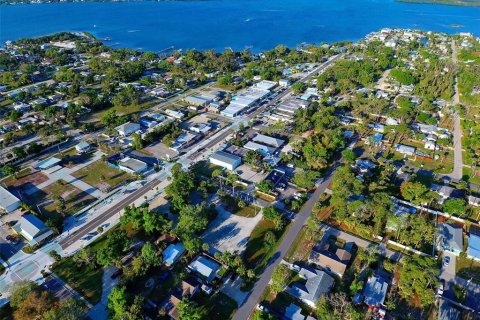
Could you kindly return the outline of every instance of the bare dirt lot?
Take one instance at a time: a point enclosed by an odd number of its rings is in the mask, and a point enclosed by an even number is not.
[[[262,215],[258,214],[252,218],[241,217],[230,213],[221,206],[217,206],[218,215],[215,220],[211,222],[209,230],[204,235],[203,240],[209,244],[214,249],[223,252],[227,251],[232,252],[237,251],[240,255],[244,251],[249,238],[252,231],[260,220],[262,219]]]

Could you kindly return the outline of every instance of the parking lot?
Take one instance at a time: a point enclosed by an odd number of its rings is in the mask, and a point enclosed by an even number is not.
[[[65,286],[61,280],[54,276],[49,276],[46,280],[41,286],[44,289],[48,291],[56,298],[61,302],[62,302],[71,297],[76,299],[76,296],[72,291],[65,287]]]
[[[7,237],[12,234],[12,232],[9,227],[4,223],[0,228],[0,255],[3,259],[8,260],[19,251],[23,248],[24,244],[24,240],[20,237],[16,237],[15,241],[8,240]]]

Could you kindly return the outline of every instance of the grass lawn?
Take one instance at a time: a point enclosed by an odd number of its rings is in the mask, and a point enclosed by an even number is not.
[[[236,212],[232,212],[233,214],[244,217],[251,218],[255,217],[260,211],[260,209],[259,207],[252,204],[251,205],[241,208],[237,211]]]
[[[480,184],[480,176],[476,175],[474,171],[470,168],[464,167],[463,170],[463,180],[465,180],[468,182],[475,184]]]
[[[32,170],[31,168],[25,168],[18,172],[17,176],[15,179],[13,176],[9,176],[4,178],[1,180],[2,184],[3,184],[8,187],[12,186],[17,183],[20,179],[24,178],[30,174]]]
[[[311,240],[307,238],[306,229],[307,228],[303,227],[297,236],[295,240],[286,255],[285,258],[288,262],[293,263],[301,261],[303,262],[307,262],[311,250],[317,241],[321,238],[322,234],[320,231],[315,238]]]
[[[146,101],[139,104],[126,107],[116,106],[93,113],[89,116],[89,120],[90,119],[100,120],[105,113],[111,110],[114,110],[117,114],[118,115],[127,115],[137,113],[146,109],[148,109],[160,103],[160,101],[156,100],[149,100],[151,101]]]
[[[104,185],[108,185],[110,190],[114,188],[123,182],[133,180],[133,176],[125,172],[115,168],[108,166],[105,162],[101,160],[97,160],[89,165],[77,171],[72,174],[73,176],[82,180],[86,183],[90,185],[95,187]],[[100,187],[101,190],[106,189]]]
[[[46,205],[42,207],[42,213],[48,215],[46,216],[60,214],[64,216],[69,216],[74,214],[83,208],[94,202],[96,198],[70,184],[62,180],[58,180],[57,182],[53,183],[29,197],[29,201],[35,205],[48,201]],[[65,210],[59,211],[59,204],[55,199],[59,197],[64,198]]]
[[[66,167],[71,168],[79,164],[83,163],[87,161],[93,156],[94,152],[81,153],[79,154],[75,148],[71,148],[69,149],[64,151],[57,155],[63,159]]]
[[[102,286],[103,268],[91,269],[83,267],[78,267],[74,261],[72,256],[70,256],[57,263],[52,266],[52,271],[63,280],[87,299],[91,304],[96,304],[100,301],[102,293]],[[93,252],[96,252],[106,245],[107,235],[112,232],[116,232],[119,227],[114,227],[105,233],[89,245]]]
[[[480,262],[475,261],[475,260],[464,257],[458,256],[460,257],[457,257],[456,265],[456,269],[457,275],[458,275],[463,278],[468,280],[470,279],[474,282],[480,284]]]
[[[277,247],[280,242],[282,237],[288,226],[287,226],[282,230],[276,231],[272,222],[262,219],[255,227],[252,232],[248,241],[244,255],[245,260],[247,267],[255,270],[257,274],[264,268],[268,261],[274,253]],[[267,247],[264,240],[265,234],[269,231],[273,231],[278,241],[271,247]]]
[[[52,269],[55,274],[57,275],[83,296],[91,303],[95,305],[100,301],[102,293],[102,282],[103,270],[102,268],[92,269],[84,267],[78,267],[76,263],[73,261],[73,257],[69,257],[54,265]]]
[[[193,170],[194,172],[197,176],[201,175],[207,177],[207,178],[211,178],[212,172],[216,169],[224,170],[223,169],[223,168],[214,164],[212,164],[207,161],[199,161],[193,166]]]
[[[219,291],[211,296],[209,296],[202,291],[201,291],[194,297],[194,301],[198,303],[200,307],[200,311],[202,315],[202,319],[218,319],[227,320],[232,318],[235,312],[238,307],[236,302],[232,299]]]

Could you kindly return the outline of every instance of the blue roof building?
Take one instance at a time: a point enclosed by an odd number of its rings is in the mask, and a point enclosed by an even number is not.
[[[469,234],[467,253],[469,257],[475,259],[480,260],[480,226],[471,226],[470,229],[470,236]]]
[[[386,280],[379,276],[371,276],[368,280],[365,286],[363,294],[364,296],[364,302],[370,307],[375,307],[377,308],[382,306],[384,302],[387,292],[388,288],[388,284]]]
[[[166,266],[171,266],[182,256],[185,251],[185,247],[184,246],[181,242],[176,244],[171,244],[162,252],[163,260]]]

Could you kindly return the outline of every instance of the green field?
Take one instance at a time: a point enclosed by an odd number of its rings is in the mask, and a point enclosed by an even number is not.
[[[117,186],[124,182],[133,181],[133,176],[125,172],[115,168],[108,166],[105,162],[101,160],[97,160],[89,165],[77,171],[72,174],[73,176],[82,180],[86,183],[94,187],[105,185],[108,185],[109,189],[113,189]]]

